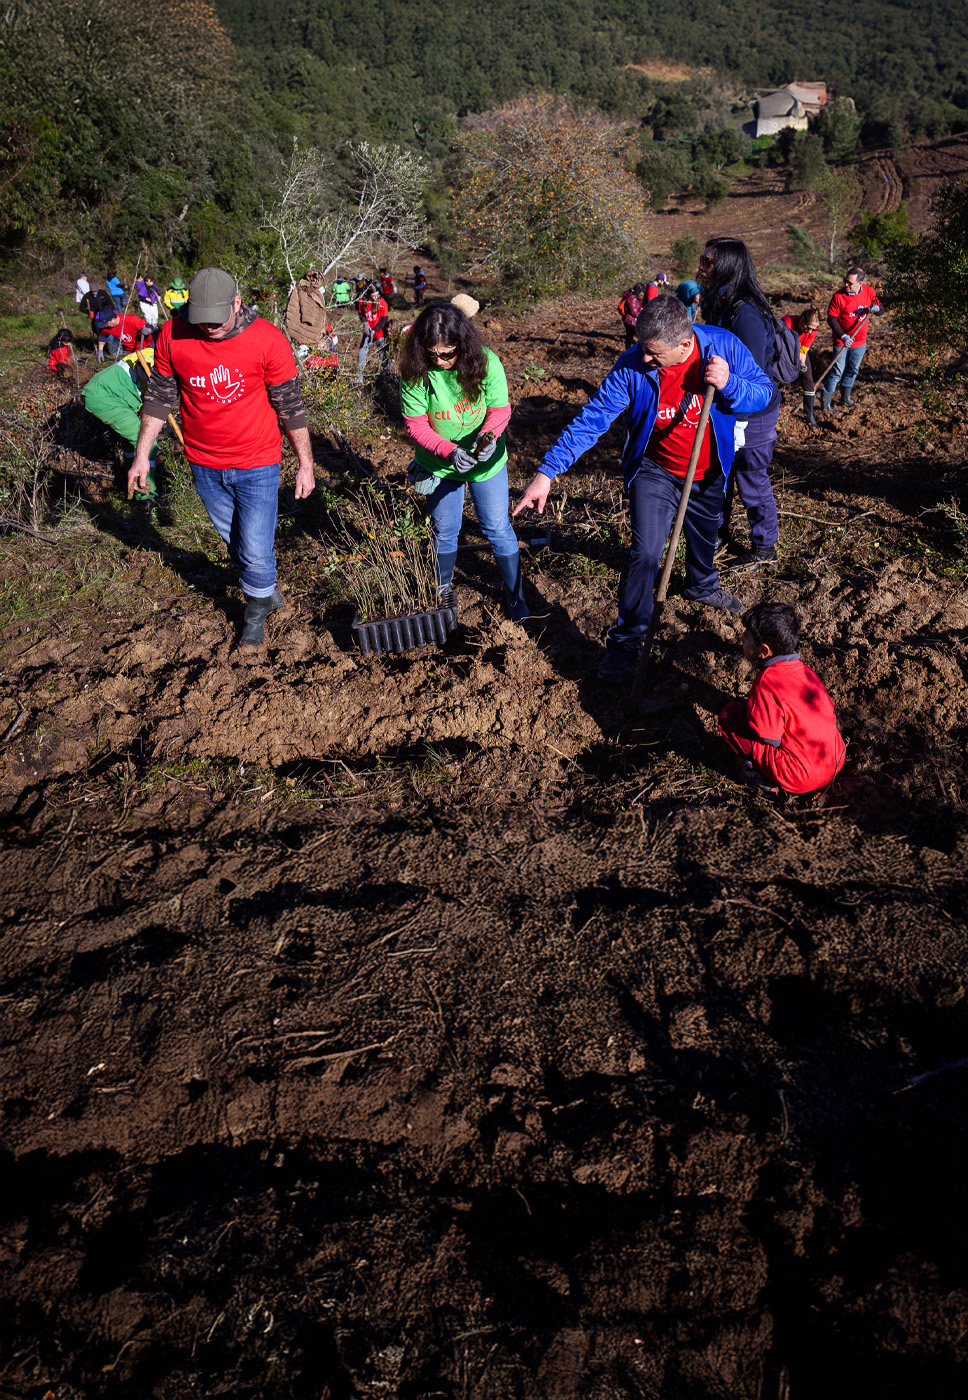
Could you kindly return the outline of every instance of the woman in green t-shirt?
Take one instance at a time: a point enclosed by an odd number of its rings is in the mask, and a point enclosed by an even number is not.
[[[511,415],[505,374],[497,355],[483,347],[473,322],[451,303],[437,303],[424,308],[408,332],[400,360],[402,410],[408,433],[416,446],[411,478],[426,487],[434,530],[439,589],[443,590],[451,584],[463,514],[464,492],[468,486],[481,529],[490,543],[508,594],[509,617],[518,622],[530,615],[523,596],[517,538],[510,523],[505,429]]]

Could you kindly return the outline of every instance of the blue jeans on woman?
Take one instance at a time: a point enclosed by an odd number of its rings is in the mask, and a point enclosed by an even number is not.
[[[520,592],[520,572],[518,558],[518,541],[509,519],[509,486],[506,464],[498,473],[484,480],[464,482],[458,479],[442,478],[427,499],[434,527],[439,586],[442,590],[450,585],[457,553],[459,535],[462,523],[465,487],[469,490],[479,524],[494,553],[502,578],[513,596]]]
[[[245,469],[238,468],[218,469],[190,463],[196,489],[212,523],[228,547],[230,558],[239,570],[242,591],[248,598],[269,598],[274,593],[276,585],[276,568],[274,544],[277,521],[280,463]]]

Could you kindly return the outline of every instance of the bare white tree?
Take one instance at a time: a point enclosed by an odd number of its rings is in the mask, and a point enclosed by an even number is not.
[[[419,156],[397,147],[361,141],[350,146],[351,171],[348,196],[340,200],[334,192],[345,180],[337,180],[335,160],[314,147],[301,150],[295,145],[280,182],[276,200],[263,210],[262,227],[277,236],[281,256],[293,285],[311,268],[327,274],[349,259],[370,261],[371,266],[391,248],[415,247],[427,235],[421,213],[421,194],[431,171]]]

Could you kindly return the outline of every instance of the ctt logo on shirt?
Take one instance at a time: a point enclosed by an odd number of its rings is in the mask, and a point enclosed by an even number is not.
[[[694,427],[698,427],[703,401],[703,396],[696,394],[692,394],[683,413],[679,413],[680,405],[660,407],[656,414],[656,424],[671,423],[678,416],[678,424]]]
[[[229,403],[239,398],[244,392],[245,382],[240,370],[236,368],[230,369],[226,366],[220,365],[209,371],[207,388],[205,375],[192,376],[189,381],[193,387],[206,389],[206,396],[211,400],[218,403]]]

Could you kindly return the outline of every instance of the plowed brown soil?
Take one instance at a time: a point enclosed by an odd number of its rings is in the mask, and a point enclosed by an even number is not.
[[[765,595],[796,600],[804,616],[804,654],[831,689],[849,747],[846,772],[820,800],[782,803],[735,786],[714,727],[719,706],[749,685],[734,618],[672,599],[659,648],[659,714],[641,720],[593,674],[613,611],[623,523],[615,432],[555,488],[550,545],[528,555],[528,626],[504,621],[487,554],[465,553],[458,568],[459,630],[442,649],[363,659],[314,562],[322,544],[297,527],[281,548],[291,600],[255,656],[235,650],[239,607],[217,562],[127,546],[93,601],[74,557],[26,538],[1,559],[5,597],[28,597],[42,570],[74,580],[44,617],[8,611],[1,696],[3,857],[0,1394],[21,1397],[347,1397],[587,1400],[959,1397],[968,1383],[966,937],[968,610],[956,525],[940,508],[965,485],[960,390],[931,391],[882,323],[866,359],[856,409],[808,431],[788,394],[776,458],[782,557],[773,577],[723,576],[747,604]],[[574,299],[483,327],[510,372],[514,476],[520,485],[621,348],[610,306]],[[394,436],[368,459],[377,473],[399,483],[409,454]]]

